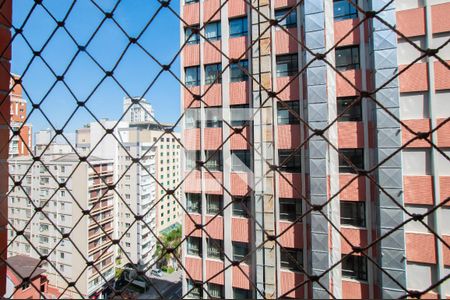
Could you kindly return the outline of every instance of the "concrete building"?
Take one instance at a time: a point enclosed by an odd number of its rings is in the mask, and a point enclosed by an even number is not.
[[[424,219],[429,228],[414,220],[385,236],[413,214],[424,214],[449,197],[450,162],[424,140],[408,141],[415,136],[398,122],[396,117],[416,132],[427,132],[450,117],[450,70],[433,56],[419,58],[422,53],[378,19],[370,18],[358,27],[365,15],[346,0],[251,1],[258,13],[241,0],[186,0],[181,2],[181,44],[186,43],[181,56],[181,77],[187,88],[181,87],[181,109],[187,113],[181,140],[188,149],[182,174],[188,176],[183,187],[186,208],[190,213],[183,218],[183,232],[189,237],[183,251],[183,262],[186,268],[184,291],[191,291],[191,297],[248,298],[259,297],[328,298],[330,293],[338,298],[397,298],[412,290],[423,291],[450,272],[449,250],[431,231],[448,241],[450,237],[449,209],[445,206]],[[444,42],[450,38],[450,2],[444,0],[412,1],[362,0],[357,3],[365,11],[378,11],[386,6],[379,16],[422,49],[443,47],[436,54],[448,63],[450,59],[450,46]],[[448,156],[450,127],[446,124],[428,136]],[[241,132],[238,109],[257,108],[251,122]],[[443,298],[450,295],[448,282],[428,292],[428,296]],[[302,284],[306,274],[321,275],[320,282]],[[374,243],[365,253],[374,259],[375,264],[356,251]],[[233,154],[250,170],[243,172],[233,160]],[[370,179],[358,169],[372,170]],[[274,19],[278,20],[278,26],[267,29]],[[196,224],[208,224],[203,232]],[[208,43],[198,34],[198,27],[206,38]],[[326,64],[318,54],[326,53]],[[243,262],[231,267],[231,260]],[[395,152],[402,144],[406,147],[400,152]],[[220,109],[219,117],[212,111]]]
[[[18,156],[29,155],[29,151],[32,150],[32,127],[30,123],[24,124],[27,117],[27,105],[26,101],[23,97],[22,92],[22,85],[18,84],[14,85],[14,80],[21,80],[20,76],[16,75],[13,75],[14,79],[10,79],[10,88],[12,88],[10,95],[10,125],[12,130],[10,130],[10,139],[12,136],[9,146],[9,156]],[[16,130],[18,134],[14,134]]]
[[[179,184],[180,147],[176,138],[179,133],[165,134],[165,130],[172,126],[150,122],[144,117],[139,119],[145,121],[121,122],[116,126],[116,121],[104,121],[100,124],[92,123],[77,131],[76,144],[79,152],[86,154],[93,150],[93,155],[109,158],[114,161],[116,189],[115,193],[117,234],[120,239],[120,248],[117,254],[119,265],[123,266],[129,262],[148,266],[153,262],[156,249],[156,236],[180,223],[181,212],[180,207],[174,197],[180,197],[180,190],[176,191],[174,195],[166,195],[165,190],[174,190]],[[114,137],[108,134],[105,138],[105,129],[114,128]],[[123,109],[127,109],[126,102]],[[140,158],[139,162],[133,158]],[[161,184],[156,183],[157,179]]]
[[[154,117],[154,112],[152,106],[148,103],[146,99],[139,97],[132,97],[134,98],[125,97],[123,103],[123,111],[125,114],[123,121],[130,122],[130,123],[137,122],[153,122],[154,120],[153,115]]]
[[[8,227],[8,256],[24,255],[43,260],[40,266],[46,270],[51,285],[62,291],[67,290],[62,297],[75,298],[86,298],[100,296],[106,287],[106,282],[114,279],[115,269],[115,246],[111,244],[114,237],[114,193],[108,189],[108,185],[113,183],[114,170],[113,161],[90,156],[87,162],[80,162],[75,154],[42,155],[41,162],[36,163],[30,157],[19,157],[10,159],[9,163],[10,173],[14,180],[23,182],[20,188],[10,179],[9,187],[13,189],[8,198],[9,219],[11,223]],[[68,282],[77,282],[74,287],[68,287]],[[86,267],[86,260],[96,265]],[[91,216],[84,216],[84,212],[89,212]],[[15,234],[22,231],[21,235]],[[24,175],[29,168],[28,174]]]

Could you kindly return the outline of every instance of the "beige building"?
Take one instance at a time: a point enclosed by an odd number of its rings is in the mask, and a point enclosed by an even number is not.
[[[114,277],[114,247],[111,242],[114,237],[114,197],[112,191],[107,190],[107,184],[112,183],[114,174],[113,161],[92,157],[86,162],[80,162],[75,154],[42,155],[42,163],[33,161],[30,157],[20,157],[9,160],[10,172],[16,182],[22,181],[21,187],[15,187],[9,197],[9,219],[11,223],[8,230],[8,256],[22,254],[43,260],[41,267],[46,269],[51,283],[62,291],[66,289],[69,282],[76,282],[75,286],[68,289],[61,298],[80,298],[80,293],[83,298],[101,295],[107,285],[105,281],[111,281]],[[93,262],[95,266],[85,267],[88,261]],[[14,187],[14,182],[10,180],[10,188]],[[15,233],[22,231],[23,235],[19,236]],[[83,212],[90,214],[83,217]]]

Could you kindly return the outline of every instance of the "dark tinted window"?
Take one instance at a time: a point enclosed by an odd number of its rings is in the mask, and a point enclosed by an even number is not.
[[[201,213],[201,194],[186,193],[185,196],[186,194],[187,211],[193,213]]]
[[[361,201],[342,201],[341,199],[340,206],[341,220],[341,224],[354,226],[361,227],[366,227],[365,216],[365,203]]]
[[[358,172],[353,168],[361,169],[364,169],[364,162],[363,149],[339,149],[339,172],[344,173],[354,173]],[[346,157],[354,166],[354,167],[351,166],[346,159],[343,158],[342,155]]]
[[[351,4],[348,0],[335,0],[333,1],[334,9],[334,19],[337,20],[343,20],[348,19],[357,18],[358,14],[357,13],[356,7]],[[357,4],[357,0],[352,0],[353,4]]]
[[[288,269],[292,271],[298,272],[302,272],[303,260],[303,253],[301,249],[287,248],[284,247],[280,249],[280,262],[281,268]]]
[[[298,56],[297,54],[293,54],[291,55],[287,55],[277,56],[276,59],[276,63],[277,77],[281,77],[290,76],[296,75],[298,71]]]
[[[362,111],[361,102],[359,101],[354,101],[358,98],[356,97],[346,97],[342,98],[337,98],[337,114],[339,115],[343,112],[342,116],[339,117],[338,121],[361,121],[362,119]]]
[[[296,9],[288,8],[284,9],[278,10],[275,11],[275,17],[279,22],[278,24],[286,28],[296,27],[297,25],[297,13]],[[287,16],[285,15],[288,14]]]
[[[205,84],[208,84],[221,83],[221,73],[222,69],[221,64],[212,64],[208,65],[205,65]]]
[[[280,150],[278,151],[279,157],[279,167],[280,171],[295,173],[300,173],[301,171],[301,160],[300,151],[293,152],[295,151],[293,150]]]
[[[359,280],[367,280],[367,259],[365,256],[361,256],[351,255],[345,258],[343,257],[346,255],[342,255],[343,259],[342,264],[342,276],[348,278]]]
[[[230,37],[235,37],[246,36],[248,33],[248,23],[246,15],[245,17],[230,19],[229,21],[229,25]]]
[[[244,81],[248,80],[248,75],[242,70],[248,70],[248,62],[247,60],[243,60],[238,63],[234,63],[230,64],[230,81],[233,82],[237,82]]]
[[[280,219],[283,220],[290,221],[294,221],[302,215],[302,203],[300,199],[286,198],[279,198],[280,214]]]
[[[278,123],[279,125],[294,124],[299,124],[300,121],[299,116],[299,102],[297,101],[283,101],[284,104],[277,103],[277,117]],[[289,107],[286,107],[283,104],[287,105]],[[293,114],[294,111],[297,115]]]
[[[360,65],[359,48],[359,46],[352,46],[350,47],[336,48],[335,52],[336,60],[336,68],[340,71],[342,71],[354,69],[359,69]]]

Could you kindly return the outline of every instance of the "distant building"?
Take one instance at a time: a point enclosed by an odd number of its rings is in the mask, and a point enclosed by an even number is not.
[[[24,124],[27,117],[27,112],[26,101],[23,97],[22,92],[22,87],[20,84],[16,84],[10,94],[10,123],[11,129],[15,131],[18,130],[20,134],[13,137],[12,138],[13,133],[10,129],[10,138],[12,137],[10,144],[9,149],[9,156],[18,156],[29,155],[29,148],[31,151],[32,139],[32,129],[31,124]],[[14,83],[13,79],[11,79],[10,86],[13,87]],[[16,80],[21,77],[17,75],[13,75]]]
[[[8,266],[7,271],[6,293],[3,297],[10,299],[55,299],[59,297],[61,293],[59,290],[51,286],[47,277],[45,269],[41,268],[39,259],[24,255],[17,255],[8,258],[7,261]],[[30,282],[23,282],[27,277]]]
[[[137,122],[150,122],[154,121],[154,112],[152,106],[148,103],[146,99],[138,97],[130,98],[125,96],[123,104],[123,111],[127,113],[124,115],[123,121],[132,123]]]
[[[35,140],[34,138],[35,144],[34,149],[35,155],[50,154],[65,154],[72,153],[73,149],[71,145],[69,145],[65,139],[61,136],[54,137],[55,133],[54,130],[47,129],[45,130],[41,130],[35,133]],[[66,139],[72,135],[69,133],[64,133]]]
[[[31,158],[25,157],[10,158],[9,167],[11,177],[22,181],[21,187],[15,187],[11,179],[9,185],[12,190],[8,198],[9,216],[8,239],[11,243],[8,248],[8,256],[27,255],[36,258],[48,255],[47,262],[43,262],[40,267],[46,269],[50,283],[61,290],[67,289],[68,282],[77,281],[76,287],[82,294],[82,298],[97,297],[104,291],[107,282],[114,278],[115,263],[114,259],[115,247],[111,246],[114,235],[114,194],[106,187],[112,183],[114,174],[113,161],[90,156],[87,162],[80,162],[78,156],[73,154],[62,154],[42,155],[41,159],[42,163],[35,163]],[[72,286],[63,295],[72,298],[81,297]],[[96,262],[95,268],[91,266],[86,269],[85,259]],[[90,216],[83,216],[83,210],[89,210]],[[23,229],[23,236],[16,236],[16,232]],[[42,212],[35,212],[35,207],[42,207]],[[70,234],[67,239],[63,234]]]

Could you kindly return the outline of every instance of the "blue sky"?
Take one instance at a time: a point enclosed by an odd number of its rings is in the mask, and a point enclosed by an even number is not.
[[[159,66],[136,45],[131,45],[113,74],[131,96],[143,96],[151,103],[160,122],[174,122],[180,114],[180,106],[179,85],[173,76],[166,72],[162,74],[151,89],[145,94],[145,90],[160,70]],[[179,21],[174,14],[167,9],[163,8],[139,40],[143,47],[163,64],[169,63],[179,49]],[[55,21],[39,5],[23,29],[26,40],[20,36],[13,41],[12,73],[22,75],[33,54],[27,42],[36,50],[40,50],[56,26]],[[128,39],[111,20],[107,20],[87,48],[88,52],[95,58],[104,69],[111,70],[128,43]],[[105,74],[85,53],[80,53],[77,57],[64,78],[74,95],[81,100],[85,100]],[[113,16],[130,36],[137,36],[159,7],[157,0],[122,0]],[[65,26],[79,44],[84,45],[100,23],[104,15],[88,0],[78,0],[66,21]],[[118,119],[122,112],[122,101],[126,94],[111,78],[107,78],[88,101],[87,106],[98,118]],[[42,57],[58,75],[62,74],[77,51],[77,46],[63,29],[60,28],[42,52]],[[56,128],[62,127],[76,107],[76,100],[60,81],[48,95],[41,106]],[[55,80],[54,76],[41,59],[35,59],[23,77],[23,85],[29,94],[26,98],[38,102],[44,97]],[[29,0],[14,1],[13,14],[13,25],[20,27],[35,1]],[[58,20],[63,19],[73,0],[43,0],[44,5]],[[83,109],[76,113],[72,121],[68,122],[65,132],[72,132],[83,125],[95,120]],[[41,114],[36,111],[31,116],[30,121],[33,125],[33,131],[49,128],[49,124]],[[114,7],[116,0],[95,0],[103,10],[109,11]],[[179,12],[179,0],[171,0],[171,7]],[[171,68],[179,76],[179,64],[178,59]],[[30,102],[27,110],[31,111]]]

